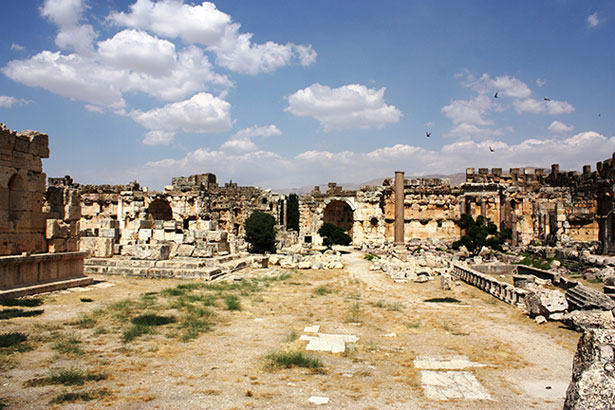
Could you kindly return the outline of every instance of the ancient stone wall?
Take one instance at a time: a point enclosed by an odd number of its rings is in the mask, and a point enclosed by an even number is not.
[[[149,191],[135,182],[128,185],[110,186],[81,186],[83,213],[81,221],[82,249],[90,251],[93,256],[106,257],[117,254],[141,258],[165,259],[169,257],[210,257],[217,254],[234,251],[243,246],[244,222],[254,210],[269,212],[279,220],[281,201],[280,196],[256,187],[243,187],[231,182],[219,187],[214,174],[200,174],[187,177],[172,178],[172,185],[165,187],[164,191]]]
[[[45,217],[43,213],[43,199],[45,191],[45,175],[42,171],[42,163],[41,158],[49,158],[48,141],[48,135],[33,131],[25,131],[18,133],[7,128],[4,124],[0,123],[0,255],[8,255],[29,252],[46,252],[45,231]]]

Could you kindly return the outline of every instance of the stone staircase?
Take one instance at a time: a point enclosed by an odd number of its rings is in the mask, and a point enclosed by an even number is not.
[[[249,267],[256,263],[263,267],[267,267],[267,257],[251,255],[245,253],[220,256],[209,258],[175,258],[167,260],[140,260],[120,257],[108,258],[89,258],[85,259],[84,274],[104,274],[161,278],[170,278],[214,280],[230,273]]]

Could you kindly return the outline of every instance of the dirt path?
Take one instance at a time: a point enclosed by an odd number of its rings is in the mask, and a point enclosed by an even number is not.
[[[395,283],[383,273],[369,271],[369,262],[359,253],[344,255],[345,270],[292,271],[276,280],[262,279],[258,287],[238,286],[252,278],[278,277],[286,271],[278,269],[245,271],[234,275],[244,279],[214,290],[204,288],[159,292],[187,282],[100,276],[102,285],[45,296],[42,315],[0,321],[4,332],[23,332],[29,335],[30,350],[0,355],[0,399],[11,408],[45,408],[61,393],[92,393],[93,401],[64,402],[56,407],[74,408],[215,409],[297,409],[302,408],[355,409],[561,409],[578,335],[551,323],[539,326],[516,309],[464,284],[444,294],[435,283]],[[446,374],[474,378],[490,398],[441,400],[430,396],[426,387],[426,370],[416,367],[416,358],[444,359],[463,356],[472,366],[452,369]],[[297,340],[306,326],[320,325],[320,333],[355,335],[360,340],[347,346],[345,353],[306,352],[322,361],[323,370],[315,372],[304,368],[268,369],[266,356],[272,352],[305,351],[306,342]],[[105,312],[118,313],[116,302],[127,299],[152,301],[138,313],[151,312],[177,317],[178,321],[124,343],[120,339],[129,325]],[[182,333],[180,304],[195,299],[191,306],[211,309],[211,331],[184,342],[177,338]],[[47,377],[50,369],[74,368],[107,374],[106,380],[87,381],[81,386],[43,385],[33,386],[27,382]],[[81,354],[62,351],[56,344],[78,338]],[[225,308],[225,297],[235,295],[241,304],[241,310],[230,311]],[[424,300],[444,296],[458,299],[460,303],[431,303]],[[85,313],[97,319],[91,327],[78,326]],[[329,403],[321,406],[308,402],[311,396],[329,397]],[[158,292],[142,298],[148,292]]]

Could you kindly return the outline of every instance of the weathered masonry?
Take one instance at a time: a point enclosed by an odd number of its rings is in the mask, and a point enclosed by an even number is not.
[[[466,169],[466,181],[458,187],[451,186],[448,180],[428,178],[404,179],[403,172],[396,172],[396,180],[388,179],[380,186],[365,186],[356,191],[345,191],[332,182],[325,194],[316,187],[310,194],[300,196],[300,237],[307,242],[322,243],[317,231],[324,222],[331,222],[346,229],[353,239],[354,246],[380,246],[386,243],[406,243],[412,239],[454,241],[462,234],[454,222],[463,214],[487,217],[501,228],[510,228],[513,232],[513,245],[528,245],[533,243],[567,245],[582,244],[593,246],[595,252],[614,254],[615,250],[615,154],[612,158],[597,163],[596,171],[591,171],[590,165],[584,166],[582,175],[575,172],[560,172],[557,164],[553,165],[550,173],[546,176],[543,169],[527,168],[511,168],[508,173],[503,173],[501,168]]]
[[[78,193],[68,187],[60,186],[45,188],[45,175],[42,171],[42,158],[49,158],[48,135],[33,131],[26,131],[19,133],[10,130],[0,123],[0,256],[0,297],[12,297],[49,290],[92,283],[91,279],[83,276],[83,261],[86,253],[79,252],[79,237],[80,199]]]

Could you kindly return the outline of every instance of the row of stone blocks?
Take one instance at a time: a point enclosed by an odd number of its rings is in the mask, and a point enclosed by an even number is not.
[[[486,292],[499,299],[509,304],[523,307],[525,298],[528,293],[526,290],[518,288],[510,284],[497,281],[495,278],[472,269],[456,264],[454,264],[453,275],[457,278]]]

